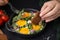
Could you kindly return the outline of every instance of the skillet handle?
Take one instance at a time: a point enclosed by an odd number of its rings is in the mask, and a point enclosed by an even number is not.
[[[15,32],[11,27],[10,29],[11,25],[10,27],[8,23],[5,23],[5,27],[8,31]]]
[[[12,11],[17,14],[19,13],[19,9],[18,11],[14,6],[13,7],[11,3],[8,3],[9,6]]]

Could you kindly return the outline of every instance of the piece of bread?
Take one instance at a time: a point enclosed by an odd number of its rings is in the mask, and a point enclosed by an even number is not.
[[[41,17],[38,15],[41,13],[36,13],[36,14],[31,20],[32,23],[36,25],[38,25],[41,20]]]
[[[7,36],[1,31],[3,30],[0,30],[0,40],[8,40]]]

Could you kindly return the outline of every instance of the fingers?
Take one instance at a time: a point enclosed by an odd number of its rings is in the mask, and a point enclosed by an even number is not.
[[[58,16],[57,14],[56,16],[53,17],[55,18],[47,19],[46,22],[49,22],[54,20],[59,17]]]
[[[49,1],[51,2],[47,2],[46,5],[45,3],[41,9],[40,18],[41,16],[42,20],[46,20],[44,21],[49,22],[59,17],[60,15],[60,3],[59,3],[55,1]]]
[[[59,11],[58,6],[57,4],[55,7],[55,8],[48,13],[46,14],[42,17],[43,19],[47,17],[50,17],[55,14]]]
[[[46,19],[45,22],[49,22],[54,20],[59,17],[58,16],[57,14],[56,16],[49,18]]]
[[[40,16],[42,17],[43,16],[50,11],[56,6],[51,4],[49,6],[49,3],[48,3],[44,5],[41,10],[42,10]]]
[[[49,22],[59,17],[60,15],[60,11],[55,14],[49,17],[45,18],[45,21],[48,22]]]

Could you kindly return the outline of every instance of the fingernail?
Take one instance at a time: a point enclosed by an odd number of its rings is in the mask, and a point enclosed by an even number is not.
[[[45,22],[49,22],[47,19]]]
[[[42,14],[42,12],[40,15],[41,18]]]

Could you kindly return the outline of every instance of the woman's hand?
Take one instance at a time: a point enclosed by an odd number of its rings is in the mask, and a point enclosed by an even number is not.
[[[41,9],[40,18],[41,16],[42,20],[46,20],[44,21],[49,22],[59,17],[60,15],[60,3],[56,1],[51,1],[44,3],[43,7]]]
[[[0,0],[0,6],[6,5],[8,2],[8,0]]]

